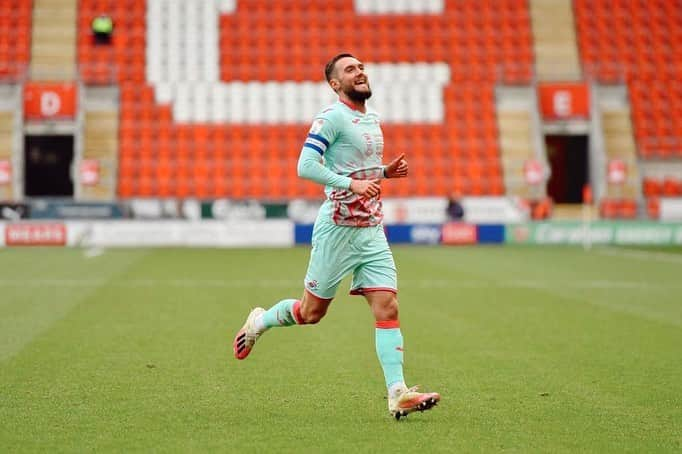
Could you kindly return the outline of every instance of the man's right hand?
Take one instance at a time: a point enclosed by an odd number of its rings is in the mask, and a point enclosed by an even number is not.
[[[372,198],[378,196],[380,192],[380,179],[372,180],[359,180],[353,179],[349,188],[352,192],[361,196],[368,198]]]

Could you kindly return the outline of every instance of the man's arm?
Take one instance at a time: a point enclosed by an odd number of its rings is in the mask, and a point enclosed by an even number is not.
[[[357,194],[367,197],[374,197],[378,195],[380,191],[378,180],[356,180],[346,176],[337,174],[323,166],[320,162],[320,155],[312,149],[304,147],[300,154],[297,168],[298,176],[321,184],[343,189],[348,189]]]
[[[320,155],[312,149],[304,147],[300,154],[297,168],[298,176],[322,184],[344,189],[349,189],[352,181],[350,177],[337,174],[324,167],[320,162]]]

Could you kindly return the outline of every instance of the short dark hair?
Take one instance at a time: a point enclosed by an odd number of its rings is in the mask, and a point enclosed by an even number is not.
[[[334,72],[335,65],[339,60],[343,58],[348,57],[356,58],[355,56],[349,53],[342,53],[333,57],[325,66],[325,76],[328,83],[331,79]]]

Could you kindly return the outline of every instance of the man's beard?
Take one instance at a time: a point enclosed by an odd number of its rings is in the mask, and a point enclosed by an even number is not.
[[[357,102],[361,102],[364,101],[372,96],[372,92],[368,85],[368,91],[359,91],[355,90],[354,86],[352,85],[343,91],[348,97],[350,99]]]

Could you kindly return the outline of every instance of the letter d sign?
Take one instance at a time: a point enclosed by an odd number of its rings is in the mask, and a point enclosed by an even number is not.
[[[60,111],[61,107],[61,100],[59,94],[53,91],[44,91],[41,93],[40,104],[41,114],[47,117],[56,115]]]
[[[560,117],[564,117],[571,116],[572,112],[572,96],[570,91],[566,90],[558,90],[554,92],[553,101],[553,109],[556,116]]]

